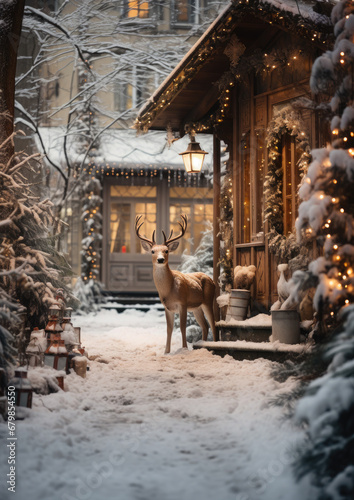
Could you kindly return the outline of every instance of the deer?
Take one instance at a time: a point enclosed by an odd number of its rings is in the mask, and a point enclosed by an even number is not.
[[[153,279],[162,304],[164,306],[167,326],[167,338],[165,350],[165,354],[170,353],[172,332],[173,330],[175,313],[179,313],[181,334],[182,334],[182,347],[187,349],[186,331],[187,311],[192,311],[199,325],[202,329],[202,339],[206,341],[209,329],[208,322],[211,328],[214,341],[218,341],[213,311],[215,288],[215,284],[209,276],[202,272],[188,273],[183,273],[175,270],[171,270],[168,263],[169,253],[178,249],[179,241],[185,234],[187,227],[187,215],[181,215],[182,222],[178,222],[182,232],[173,238],[173,229],[168,238],[163,230],[164,244],[158,245],[155,240],[155,229],[150,240],[139,233],[144,221],[141,216],[137,215],[135,225],[135,230],[138,237],[141,241],[142,248],[147,252],[151,253],[153,268]]]

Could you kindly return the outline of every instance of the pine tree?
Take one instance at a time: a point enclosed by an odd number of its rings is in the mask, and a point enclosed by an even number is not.
[[[327,52],[316,60],[313,66],[311,80],[312,91],[321,94],[333,92],[330,104],[333,114],[331,125],[333,140],[330,147],[312,151],[313,160],[304,183],[300,190],[301,201],[297,229],[304,242],[315,238],[324,254],[310,264],[309,270],[318,282],[314,302],[323,327],[321,332],[328,332],[320,354],[328,367],[325,374],[310,384],[304,397],[298,405],[297,416],[299,420],[307,423],[309,438],[297,465],[300,476],[310,475],[319,488],[318,496],[321,500],[353,498],[354,488],[354,284],[354,120],[354,1],[343,0],[333,8],[332,17],[336,39],[333,50]]]
[[[20,333],[24,326],[23,322],[19,318],[19,312],[26,311],[26,324],[31,327],[44,327],[50,305],[54,302],[56,289],[63,287],[62,274],[70,269],[64,259],[55,251],[53,243],[55,223],[52,212],[52,204],[48,199],[40,200],[30,191],[32,187],[28,179],[33,172],[33,168],[30,157],[18,154],[5,163],[0,162],[0,317],[1,321],[0,336],[0,367],[8,368],[13,362],[13,358],[21,340]],[[13,136],[8,139],[13,141]],[[5,145],[0,145],[0,154],[1,148]]]

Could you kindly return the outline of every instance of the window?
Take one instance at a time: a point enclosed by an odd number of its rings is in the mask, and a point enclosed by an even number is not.
[[[197,11],[196,4],[195,0],[174,0],[174,3],[172,11],[173,18],[172,19],[173,23],[178,24],[197,24],[198,21],[197,16]]]
[[[149,18],[149,2],[146,0],[124,0],[124,8],[123,13],[125,18]]]
[[[135,219],[137,215],[143,215],[144,219],[144,232],[150,239],[154,230],[156,230],[156,187],[152,186],[111,186],[110,225],[110,253],[128,254],[133,253],[142,253],[143,251],[139,241],[135,235]]]
[[[251,216],[250,193],[251,189],[250,180],[250,132],[247,132],[241,141],[241,176],[240,180],[241,186],[241,243],[246,243],[250,242],[251,236]]]
[[[147,97],[148,89],[148,80],[145,72],[139,68],[133,67],[130,73],[125,78],[126,82],[120,81],[116,81],[114,85],[114,105],[116,110],[121,112],[130,109],[138,108]]]
[[[175,253],[181,255],[185,250],[190,254],[196,250],[202,238],[202,233],[206,230],[208,221],[211,223],[213,222],[213,212],[212,189],[206,188],[182,187],[172,187],[170,191],[170,201],[169,214],[170,230],[173,229],[175,235],[180,232],[180,228],[179,223],[181,214],[186,214],[188,218],[188,225],[187,230],[184,236],[180,241],[179,247]]]
[[[295,138],[289,134],[285,134],[282,138],[282,157],[283,179],[283,234],[286,235],[294,230],[296,216],[298,205],[298,199],[297,192],[300,181],[300,174],[297,165],[301,155],[301,152],[297,146]]]

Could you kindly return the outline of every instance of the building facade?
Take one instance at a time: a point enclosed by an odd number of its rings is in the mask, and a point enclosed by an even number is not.
[[[145,229],[149,234],[155,228],[158,235],[175,227],[181,213],[187,213],[189,221],[188,233],[178,252],[171,260],[174,267],[179,264],[182,251],[191,252],[197,247],[202,232],[212,220],[213,203],[212,186],[212,153],[206,161],[206,169],[201,176],[187,177],[179,153],[187,142],[166,147],[166,132],[153,132],[141,138],[131,129],[140,106],[166,76],[173,65],[194,42],[223,3],[209,0],[121,0],[106,2],[91,0],[65,3],[59,0],[49,2],[34,0],[29,4],[24,25],[24,43],[19,68],[19,98],[31,112],[31,118],[18,111],[19,120],[35,132],[36,148],[44,154],[45,173],[44,181],[64,223],[60,247],[78,276],[82,275],[82,261],[86,259],[82,243],[95,236],[100,239],[99,258],[89,246],[93,266],[83,279],[99,279],[111,293],[154,292],[150,257],[143,254],[134,235],[135,215],[142,214],[146,218]],[[88,217],[83,213],[89,195],[83,187],[92,176],[99,181],[101,201]],[[51,25],[49,29],[38,10],[51,17],[74,36],[67,42]],[[202,146],[211,151],[212,139],[201,136]],[[30,74],[31,90],[21,75]],[[90,221],[100,226],[99,230],[86,226]],[[43,49],[39,39],[47,41]],[[70,194],[63,199],[63,190]],[[50,29],[55,35],[48,36]],[[173,134],[169,138],[173,143]]]
[[[219,163],[214,161],[214,197],[222,212],[225,207],[225,186],[232,201],[230,220],[233,231],[230,242],[224,241],[222,245],[229,244],[232,266],[254,264],[257,269],[255,282],[252,289],[253,299],[267,307],[276,301],[277,265],[281,262],[306,262],[306,252],[296,245],[294,231],[298,202],[298,187],[309,163],[311,149],[325,145],[329,139],[329,120],[316,106],[316,99],[311,93],[309,85],[310,71],[315,58],[333,43],[330,16],[331,4],[323,5],[316,2],[304,1],[295,3],[289,0],[278,5],[266,0],[245,1],[235,0],[224,10],[170,75],[154,93],[154,102],[148,101],[136,120],[136,127],[141,130],[161,129],[168,124],[182,135],[185,130],[209,132],[214,135],[214,159],[218,157],[219,141],[223,140],[228,145],[230,157],[228,174],[223,181],[229,184],[218,189]],[[214,211],[215,241],[219,230],[218,218]],[[218,272],[216,259],[214,272],[217,279]],[[310,247],[309,254],[316,250]]]

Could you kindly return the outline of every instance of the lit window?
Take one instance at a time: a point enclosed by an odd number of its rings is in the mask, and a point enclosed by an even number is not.
[[[124,3],[124,13],[125,17],[130,18],[148,18],[149,16],[149,2],[146,0],[125,0]]]
[[[179,248],[173,253],[181,255],[185,250],[188,254],[192,254],[198,247],[204,232],[208,226],[208,222],[213,223],[213,212],[212,189],[206,188],[184,187],[172,187],[170,191],[170,205],[169,209],[170,227],[174,231],[174,235],[179,234],[180,230],[179,222],[181,214],[186,214],[188,219],[188,225],[187,230],[184,236],[180,241]]]

